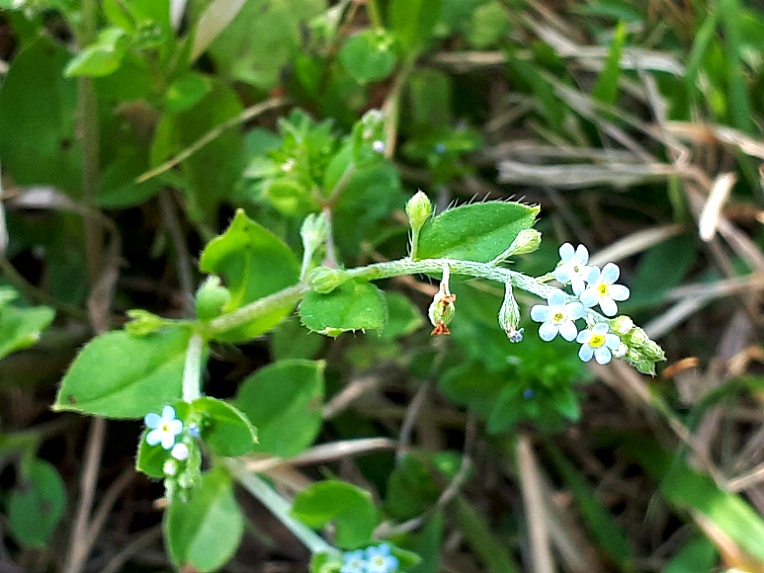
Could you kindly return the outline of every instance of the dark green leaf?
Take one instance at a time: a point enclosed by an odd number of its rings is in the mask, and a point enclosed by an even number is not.
[[[259,443],[254,449],[282,457],[294,456],[309,446],[315,438],[321,426],[324,389],[324,363],[305,360],[284,360],[259,369],[256,373],[244,380],[237,395],[235,403],[258,427]]]
[[[15,306],[0,306],[0,359],[12,352],[35,345],[42,331],[49,326],[55,316],[55,311],[51,308],[42,306],[29,308],[19,308]]]
[[[450,209],[440,214],[426,224],[420,233],[417,251],[417,259],[438,258],[448,258],[484,262],[489,262],[506,250],[521,230],[531,228],[539,211],[539,207],[533,207],[513,202],[492,202],[467,205]]]
[[[375,286],[366,282],[348,281],[328,294],[320,294],[312,291],[307,294],[300,305],[300,315],[303,325],[313,331],[330,336],[337,336],[343,332],[359,330],[378,329],[384,326],[387,316],[387,308],[383,293]]]
[[[162,407],[180,399],[186,350],[190,336],[190,330],[175,328],[142,337],[133,336],[123,331],[110,332],[96,337],[85,346],[71,365],[64,377],[53,409],[57,411],[71,411],[113,418],[141,418],[151,411],[160,411]]]
[[[339,547],[350,549],[368,544],[371,540],[371,535],[377,523],[377,511],[368,492],[344,482],[333,480],[328,480],[313,485],[299,493],[293,503],[292,514],[311,528],[321,528],[333,520],[336,528],[336,542]]]
[[[199,487],[195,488],[188,502],[173,502],[165,516],[165,534],[168,548],[173,561],[180,569],[192,569],[202,573],[207,573],[217,570],[229,560],[239,545],[244,527],[244,519],[234,497],[231,479],[225,470],[218,468],[205,474]]]
[[[255,429],[246,414],[224,401],[214,398],[205,396],[193,401],[190,405],[190,411],[202,414],[203,420],[202,438],[212,451],[220,455],[229,457],[242,455],[251,452],[258,440]],[[179,417],[186,418],[187,414],[178,406]]]
[[[624,22],[620,22],[615,31],[612,39],[608,56],[605,61],[605,66],[592,89],[591,96],[603,102],[610,104],[615,104],[619,91],[619,87],[618,83],[621,72],[621,56],[626,40],[626,26]]]
[[[412,53],[416,51],[428,41],[435,25],[440,18],[441,0],[392,0],[390,4],[390,18],[391,28],[407,52]]]
[[[8,518],[11,530],[18,541],[25,545],[38,546],[44,545],[53,532],[61,517],[66,503],[66,493],[63,481],[56,468],[46,461],[38,459],[34,459],[26,464],[20,481],[12,491],[8,500]]]

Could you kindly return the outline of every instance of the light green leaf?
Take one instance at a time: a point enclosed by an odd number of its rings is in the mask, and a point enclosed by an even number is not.
[[[297,283],[299,279],[300,265],[295,256],[286,244],[272,233],[246,216],[240,209],[225,232],[208,243],[203,252],[200,261],[200,270],[222,276],[231,295],[230,301],[223,309],[228,312]],[[275,326],[293,310],[291,304],[277,309],[245,326],[218,336],[220,340],[231,342],[249,339],[264,333]]]
[[[663,573],[697,573],[703,571],[713,571],[717,562],[718,554],[713,543],[710,539],[699,535],[695,535],[685,542],[681,548],[676,552],[663,569]]]
[[[411,334],[423,326],[425,322],[423,315],[420,311],[407,297],[400,293],[396,292],[390,292],[385,294],[388,311],[388,318],[380,335],[382,338],[390,339]]]
[[[254,450],[266,452],[282,457],[289,457],[298,454],[312,443],[321,427],[324,389],[324,362],[304,360],[284,360],[259,369],[256,373],[244,380],[236,397],[235,405],[247,415],[258,427],[259,443]]]
[[[193,72],[188,72],[177,79],[169,86],[165,95],[165,105],[167,110],[173,112],[179,112],[184,111],[193,107],[197,104],[210,92],[212,84],[211,80],[206,76],[202,74]]]
[[[0,307],[0,359],[12,352],[35,345],[42,331],[49,326],[55,316],[55,311],[51,308],[42,306],[29,308],[22,308],[9,305]]]
[[[320,294],[312,291],[307,294],[301,303],[299,310],[302,324],[311,330],[330,336],[337,336],[343,332],[350,331],[382,328],[387,318],[387,308],[383,293],[375,286],[366,282],[348,281],[328,294]]]
[[[224,401],[214,398],[205,396],[195,400],[190,404],[177,404],[176,408],[179,418],[186,420],[190,412],[203,414],[203,425],[201,437],[212,451],[220,455],[229,457],[242,455],[251,452],[258,439],[255,429],[245,413]]]
[[[64,71],[66,77],[84,76],[89,77],[102,77],[113,74],[119,67],[127,49],[125,33],[120,27],[110,27],[100,32],[97,41],[86,47],[69,62]]]
[[[141,337],[133,336],[123,331],[110,332],[96,337],[87,344],[73,362],[64,377],[53,409],[57,411],[71,411],[113,418],[141,418],[151,411],[160,411],[162,407],[180,399],[186,350],[190,336],[190,330],[175,328]]]
[[[340,61],[350,75],[360,83],[364,84],[386,78],[390,73],[395,65],[397,59],[394,50],[394,39],[388,31],[366,29],[350,37],[341,49],[339,56]]]
[[[368,492],[347,483],[335,480],[327,480],[313,485],[299,493],[293,503],[292,514],[310,527],[318,529],[333,521],[336,525],[336,543],[339,547],[349,549],[368,544],[371,540],[371,536],[378,519],[377,511]]]
[[[203,476],[200,486],[194,489],[191,499],[187,502],[173,502],[165,516],[165,535],[170,554],[174,563],[181,569],[191,569],[204,573],[215,571],[227,562],[235,552],[240,542],[244,527],[244,519],[234,497],[231,479],[225,470],[218,468],[207,473]]]
[[[532,228],[540,208],[513,202],[489,202],[462,206],[447,210],[429,221],[421,230],[417,250],[417,259],[438,258],[446,258],[484,262],[489,262],[507,249],[521,230]]]
[[[66,502],[66,492],[63,481],[55,467],[46,461],[39,459],[35,459],[24,466],[24,471],[20,481],[11,493],[8,502],[8,519],[12,533],[22,544],[34,546],[43,546],[52,534],[62,515]]]
[[[18,186],[48,184],[77,196],[81,189],[81,146],[75,134],[77,86],[75,80],[63,78],[63,69],[70,56],[64,48],[50,40],[45,34],[16,56],[0,88],[0,155],[4,174],[10,176]]]
[[[439,21],[441,8],[441,0],[393,0],[390,4],[390,20],[391,28],[398,38],[405,50],[410,53],[416,51],[428,41],[435,24]]]
[[[621,56],[626,40],[626,26],[624,22],[620,22],[616,28],[612,39],[608,56],[605,61],[605,66],[599,76],[596,83],[591,92],[592,97],[600,101],[611,104],[615,104],[619,90],[618,82],[621,71],[620,65]]]

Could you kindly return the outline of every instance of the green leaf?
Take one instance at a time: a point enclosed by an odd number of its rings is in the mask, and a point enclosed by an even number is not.
[[[8,519],[12,533],[22,544],[34,546],[43,546],[54,531],[63,513],[66,502],[66,492],[63,481],[56,468],[46,461],[39,459],[34,459],[24,466],[22,479],[11,492],[8,501]]]
[[[341,49],[339,56],[340,61],[350,75],[360,83],[363,84],[383,79],[389,75],[396,63],[396,55],[394,51],[394,39],[389,32],[382,30],[376,30],[366,29],[350,37]]]
[[[232,298],[223,309],[228,312],[293,285],[299,281],[300,264],[288,246],[272,233],[246,216],[243,210],[238,210],[228,229],[221,235],[210,241],[203,251],[200,261],[200,270],[223,277]],[[292,311],[293,306],[290,304],[279,308],[242,327],[218,336],[220,340],[232,342],[253,338],[270,330]]]
[[[162,479],[166,477],[164,471],[164,465],[170,456],[170,452],[157,445],[149,445],[146,440],[146,436],[150,430],[148,428],[143,431],[139,441],[138,452],[136,458],[135,469],[144,473],[150,477],[158,479]]]
[[[417,51],[429,40],[435,24],[439,21],[441,8],[441,0],[393,0],[390,4],[390,21],[391,29],[396,35],[405,50],[410,53]]]
[[[489,262],[506,250],[521,230],[531,228],[539,211],[539,207],[533,207],[513,202],[490,202],[467,205],[447,210],[428,222],[421,230],[417,250],[417,259],[446,258],[484,262]]]
[[[388,318],[380,334],[381,338],[390,339],[410,334],[423,327],[425,320],[421,312],[407,297],[400,293],[396,292],[385,293],[386,303],[388,310]]]
[[[234,497],[231,478],[225,470],[218,468],[210,471],[203,476],[200,486],[194,489],[191,499],[187,502],[173,502],[166,514],[164,525],[167,544],[172,559],[179,569],[194,570],[204,573],[215,571],[223,565],[232,557],[240,542],[244,527],[244,519]]]
[[[212,85],[210,78],[202,74],[193,72],[188,72],[175,80],[169,87],[165,95],[165,105],[167,110],[173,112],[181,112],[191,108],[197,104],[210,92]]]
[[[764,546],[760,541],[764,536],[764,520],[741,496],[720,489],[712,479],[692,468],[683,461],[665,450],[652,438],[639,435],[634,435],[623,441],[623,447],[647,472],[660,482],[660,491],[671,504],[679,509],[697,512],[727,536],[744,551],[760,561],[764,562]]]
[[[12,352],[35,345],[42,331],[49,326],[55,316],[55,311],[51,308],[42,306],[29,308],[20,308],[9,305],[0,307],[0,359]]]
[[[81,188],[81,144],[75,135],[77,87],[75,80],[63,78],[63,71],[70,54],[58,44],[51,41],[47,34],[42,36],[17,55],[3,81],[0,91],[0,155],[4,174],[12,177],[15,184],[20,186],[49,184],[77,196]]]
[[[507,34],[510,29],[507,11],[495,2],[487,2],[475,8],[470,15],[464,34],[466,40],[471,47],[478,50],[484,50],[494,45],[502,40]]]
[[[695,573],[703,571],[712,571],[717,563],[718,554],[712,541],[705,537],[696,535],[687,540],[683,545],[673,556],[663,569],[663,573]]]
[[[457,404],[466,406],[478,413],[487,417],[496,404],[498,398],[508,383],[507,376],[501,373],[489,372],[482,363],[467,363],[460,366],[450,368],[439,379],[439,385],[445,396]]]
[[[333,521],[336,528],[335,539],[338,546],[342,548],[351,549],[368,544],[378,519],[377,511],[368,492],[347,483],[335,480],[328,480],[313,485],[299,493],[293,503],[292,514],[311,528],[320,528]]]
[[[141,418],[151,411],[160,411],[162,407],[180,399],[186,350],[190,336],[190,330],[174,328],[142,337],[133,336],[123,331],[111,332],[97,336],[86,345],[73,362],[64,377],[53,409],[57,411],[71,411],[113,418]]]
[[[289,457],[298,454],[312,443],[321,427],[324,390],[324,361],[284,360],[262,368],[244,380],[234,402],[258,427],[259,443],[254,449],[282,457]]]
[[[86,47],[69,62],[64,71],[66,77],[84,76],[89,77],[101,77],[110,75],[118,69],[126,52],[126,40],[125,33],[121,28],[111,27],[101,31],[96,42]]]
[[[214,398],[205,396],[193,401],[187,408],[192,412],[203,414],[203,421],[202,438],[212,451],[220,455],[230,457],[242,455],[251,452],[258,440],[255,429],[246,414],[224,401]],[[188,413],[179,403],[176,407],[179,419],[187,419]]]
[[[383,293],[375,286],[366,282],[348,281],[328,294],[320,294],[312,291],[307,294],[301,303],[299,310],[302,324],[311,330],[330,336],[337,336],[343,332],[350,331],[383,328],[387,317],[387,308]]]
[[[597,80],[597,81],[591,92],[592,97],[606,103],[615,104],[619,90],[618,81],[620,76],[621,70],[620,64],[621,56],[626,40],[626,26],[624,22],[620,22],[616,28],[610,46],[610,50],[605,61],[605,65]]]
[[[271,349],[273,360],[278,361],[289,359],[310,359],[315,357],[321,348],[325,340],[322,336],[310,332],[302,327],[298,319],[294,317],[281,322],[271,335]]]

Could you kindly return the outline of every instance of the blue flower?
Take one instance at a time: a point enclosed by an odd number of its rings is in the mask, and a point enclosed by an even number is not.
[[[608,263],[601,272],[599,267],[592,267],[587,276],[588,287],[580,294],[580,299],[583,304],[588,307],[592,307],[598,304],[605,315],[610,316],[614,316],[617,312],[617,306],[615,301],[623,301],[629,298],[630,292],[628,288],[622,285],[614,284],[620,276],[620,270],[618,266],[612,263]]]
[[[165,406],[162,411],[162,415],[154,413],[150,413],[146,415],[144,420],[147,427],[151,429],[146,438],[147,443],[152,446],[159,444],[166,450],[170,450],[175,443],[176,436],[182,432],[183,428],[183,423],[175,418],[176,414],[174,408],[170,406]]]
[[[573,291],[575,295],[580,295],[584,290],[585,286],[584,279],[591,268],[587,264],[589,257],[588,251],[584,245],[579,245],[575,250],[571,243],[565,243],[560,247],[559,252],[561,261],[553,272],[555,279],[564,284],[570,283]]]
[[[548,305],[534,305],[531,310],[531,317],[534,321],[543,322],[539,329],[539,335],[542,340],[549,341],[555,338],[558,333],[567,341],[571,341],[575,339],[578,331],[573,321],[582,317],[584,313],[584,306],[579,302],[566,303],[566,296],[562,291],[556,290],[548,297]]]
[[[364,550],[357,550],[350,552],[345,552],[343,555],[343,564],[340,573],[367,573],[367,563],[364,557]]]
[[[619,351],[621,346],[621,341],[617,335],[609,332],[609,328],[607,324],[603,323],[597,323],[596,325],[579,333],[577,337],[576,341],[583,345],[579,351],[579,358],[587,363],[593,356],[598,364],[606,364],[610,362],[614,351]]]
[[[391,555],[391,549],[389,543],[384,543],[378,546],[368,546],[365,552],[367,561],[366,564],[368,573],[392,573],[397,571],[399,563],[397,558]]]

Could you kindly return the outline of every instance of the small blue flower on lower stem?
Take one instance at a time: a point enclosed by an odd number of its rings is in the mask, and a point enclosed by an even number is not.
[[[166,450],[170,450],[175,443],[176,437],[183,431],[183,422],[175,418],[176,414],[173,406],[165,406],[162,411],[161,415],[154,413],[147,414],[144,419],[146,426],[151,429],[146,438],[147,443],[152,446],[159,444]]]
[[[345,552],[343,555],[343,564],[340,570],[340,573],[367,573],[367,563],[364,557],[364,550],[355,550],[357,551]]]
[[[588,362],[593,356],[598,364],[606,364],[610,362],[614,351],[618,351],[621,345],[621,341],[617,335],[609,332],[609,328],[607,324],[603,323],[597,323],[596,325],[579,333],[577,337],[576,341],[583,345],[579,351],[579,358],[583,361]]]
[[[366,549],[367,569],[368,573],[392,573],[397,571],[399,563],[397,558],[391,555],[391,548],[388,543],[384,543],[378,546],[371,546]]]

